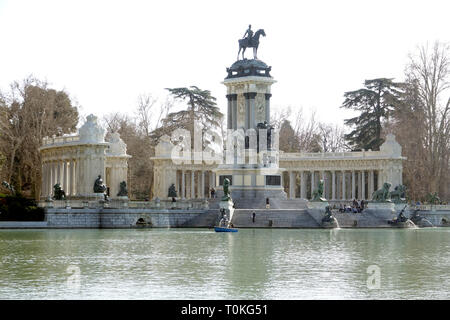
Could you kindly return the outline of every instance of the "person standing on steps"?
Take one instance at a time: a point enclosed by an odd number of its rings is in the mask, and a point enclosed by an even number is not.
[[[254,210],[252,213],[252,222],[255,223],[255,220],[256,214]]]

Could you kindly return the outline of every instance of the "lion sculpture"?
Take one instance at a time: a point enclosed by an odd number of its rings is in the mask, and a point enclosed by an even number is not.
[[[391,186],[391,184],[387,182],[385,182],[382,187],[382,188],[373,192],[372,196],[372,200],[376,202],[385,202],[390,200],[390,195],[389,190]]]

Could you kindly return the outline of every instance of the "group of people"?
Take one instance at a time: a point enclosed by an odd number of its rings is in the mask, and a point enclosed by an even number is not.
[[[349,204],[342,204],[342,202],[339,206],[339,212],[344,213],[342,212],[360,213],[366,208],[367,204],[367,202],[363,200],[360,200],[354,199],[351,205]]]

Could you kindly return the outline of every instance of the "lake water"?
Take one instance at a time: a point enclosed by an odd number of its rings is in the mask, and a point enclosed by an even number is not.
[[[0,230],[0,299],[397,299],[450,299],[450,228],[444,228],[401,230],[389,229],[341,229],[337,230],[273,229],[242,229],[237,233],[217,233],[208,229],[77,230]]]

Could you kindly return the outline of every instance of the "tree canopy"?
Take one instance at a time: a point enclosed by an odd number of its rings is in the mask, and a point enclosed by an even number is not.
[[[365,88],[347,92],[344,94],[345,100],[340,108],[350,109],[361,112],[358,116],[345,120],[345,124],[353,128],[351,132],[345,135],[345,138],[353,149],[367,149],[378,150],[383,141],[381,136],[382,128],[382,121],[388,118],[390,113],[397,102],[398,98],[402,91],[403,84],[394,82],[393,79],[385,78],[377,78],[379,79],[366,80],[364,83]]]
[[[195,86],[190,86],[189,88],[185,87],[175,88],[166,88],[175,99],[178,100],[186,101],[188,108],[184,110],[169,113],[162,121],[162,127],[154,131],[154,135],[158,137],[163,135],[164,133],[171,132],[179,128],[191,131],[191,138],[193,141],[194,123],[196,122],[202,125],[202,130],[204,131],[215,127],[219,127],[223,115],[217,106],[215,97],[211,96],[211,92],[208,90],[203,90]]]
[[[0,106],[0,153],[6,158],[1,174],[3,179],[14,185],[17,191],[26,190],[29,196],[37,197],[40,192],[41,167],[40,162],[40,155],[38,149],[42,142],[42,138],[46,136],[59,135],[75,131],[78,120],[78,111],[65,91],[61,91],[49,88],[47,83],[34,78],[30,77],[21,82],[12,83],[10,91],[2,95]]]

